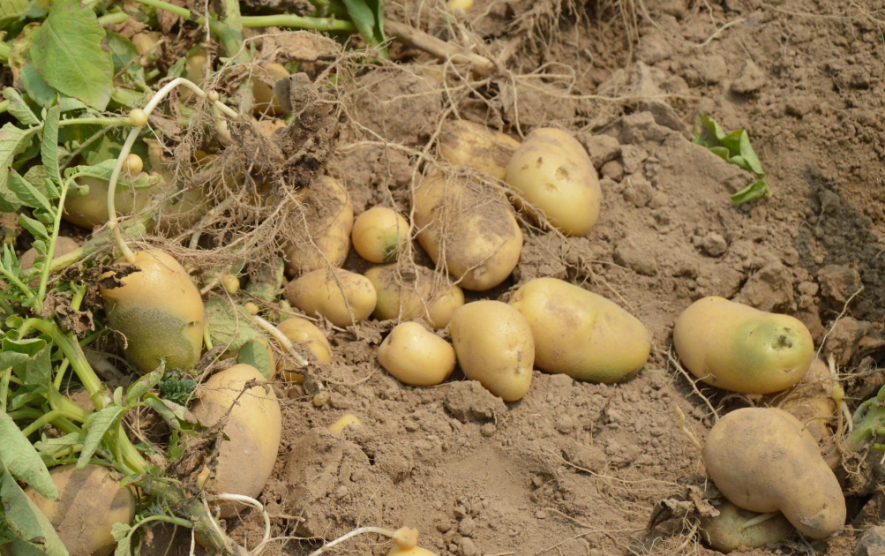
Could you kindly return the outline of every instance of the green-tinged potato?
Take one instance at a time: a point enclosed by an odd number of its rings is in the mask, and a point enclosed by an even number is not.
[[[159,250],[150,249],[136,253],[134,265],[140,270],[120,279],[123,285],[116,288],[99,288],[104,301],[109,327],[126,338],[125,354],[143,373],[151,372],[159,366],[161,359],[165,360],[166,369],[190,369],[199,361],[203,341],[204,309],[200,294],[181,265],[169,255]]]
[[[712,548],[724,553],[729,553],[741,547],[758,548],[778,542],[789,536],[795,530],[783,514],[779,514],[759,523],[747,526],[748,522],[758,517],[760,514],[739,508],[730,502],[725,501],[716,507],[720,514],[715,517],[700,517],[700,531],[703,538]]]
[[[29,487],[24,491],[50,521],[71,556],[109,556],[117,545],[112,534],[112,526],[116,523],[131,525],[136,509],[136,499],[131,487],[122,487],[117,479],[113,478],[108,468],[91,464],[79,470],[73,463],[50,469],[50,475],[59,492],[58,499],[50,501]],[[31,551],[22,551],[22,556],[34,553]],[[14,548],[12,553],[18,556],[19,552]]]
[[[506,167],[514,153],[520,146],[520,142],[501,132],[495,132],[481,125],[463,120],[445,122],[439,140],[440,155],[451,164],[471,167],[501,181],[505,178]]]
[[[703,458],[708,473],[716,486],[727,499],[739,507],[759,513],[781,511],[794,527],[809,538],[822,539],[842,531],[846,517],[846,503],[838,480],[821,455],[819,447],[810,434],[798,421],[786,412],[764,408],[743,408],[727,414],[716,423],[710,432],[703,450]]]
[[[541,222],[541,215],[551,225],[567,235],[580,236],[587,234],[597,220],[601,198],[601,191],[596,170],[583,146],[567,132],[551,128],[539,128],[531,132],[513,155],[507,166],[505,181],[520,194],[516,205],[521,205],[521,198],[527,202],[529,213]]]
[[[78,243],[71,238],[64,236],[58,236],[55,245],[53,258],[57,258],[72,252],[79,248]],[[24,252],[20,259],[20,263],[22,270],[26,270],[32,268],[38,255],[37,251],[33,247]]]
[[[395,261],[400,253],[407,247],[409,239],[409,226],[407,221],[395,211],[389,208],[376,206],[358,216],[354,222],[352,232],[352,241],[354,248],[363,259],[373,263],[387,263]]]
[[[191,410],[204,426],[212,426],[227,415],[227,422],[222,431],[228,439],[222,443],[214,476],[210,476],[205,484],[222,493],[238,494],[255,498],[261,493],[272,471],[280,445],[282,422],[281,412],[273,389],[263,386],[266,382],[260,372],[249,365],[239,364],[215,374],[197,389],[198,399]],[[245,508],[232,502],[227,502],[220,505],[221,516],[227,518],[235,514],[238,507]],[[250,388],[243,393],[244,386],[251,381],[257,381],[258,385]]]
[[[318,315],[326,318],[335,325],[341,327],[349,326],[364,320],[370,316],[376,305],[377,295],[371,282],[364,276],[340,269],[323,269],[307,273],[287,285],[285,291],[286,297],[290,303],[310,316]]]
[[[403,549],[396,547],[392,548],[390,552],[388,552],[387,556],[437,556],[436,554],[430,551],[417,546],[409,549]]]
[[[331,346],[322,331],[312,323],[302,318],[294,317],[277,324],[277,329],[297,347],[301,353],[306,350],[316,358],[320,363],[327,364],[331,363],[332,357],[332,351]],[[284,351],[284,356],[278,363],[277,369],[286,380],[292,382],[303,382],[303,375],[295,369],[294,363]]]
[[[66,197],[64,207],[63,218],[70,223],[89,230],[105,224],[109,217],[107,202],[108,188],[109,182],[90,177],[80,177],[75,180],[80,185],[88,186],[88,192],[83,196],[72,193]],[[166,185],[162,182],[151,187],[142,189],[132,189],[118,185],[115,197],[115,209],[118,215],[127,216],[139,213],[147,207],[153,196],[163,192]]]
[[[280,64],[272,62],[264,65],[252,81],[253,87],[253,96],[254,102],[253,109],[254,113],[259,114],[280,115],[286,113],[273,91],[274,84],[279,80],[289,76],[288,70]]]
[[[535,348],[535,363],[538,368],[551,373],[564,373],[577,380],[607,383],[621,382],[632,378],[645,365],[650,353],[651,335],[640,321],[611,301],[577,286],[555,278],[538,278],[528,282],[516,291],[509,303],[526,318],[531,327]]]
[[[362,428],[363,426],[360,420],[355,416],[351,414],[346,414],[328,427],[328,430],[334,434],[342,434],[345,428],[349,427],[358,428]]]
[[[160,53],[156,47],[162,35],[160,32],[144,32],[133,35],[131,40],[140,55],[139,64],[143,67],[147,67],[151,65],[154,60],[158,57]]]
[[[313,185],[304,200],[304,219],[306,223],[306,230],[302,224],[300,215],[293,213],[292,218],[298,218],[298,229],[304,229],[306,233],[299,237],[291,238],[285,253],[287,273],[292,277],[329,266],[340,267],[347,257],[350,247],[353,224],[353,211],[351,203],[344,188],[334,179],[328,176],[324,176]]]
[[[413,386],[430,386],[442,383],[454,370],[456,363],[455,351],[449,343],[426,329],[423,325],[413,322],[405,322],[396,326],[378,348],[378,359],[381,365],[393,376],[402,383]]]
[[[523,237],[512,208],[500,192],[485,188],[480,184],[469,184],[457,176],[448,178],[438,173],[424,178],[413,193],[414,220],[419,243],[438,266],[445,265],[446,270],[460,281],[459,285],[467,290],[484,291],[498,285],[506,279],[517,265],[523,243]]]
[[[208,62],[208,57],[201,47],[188,54],[185,63],[186,78],[201,88],[206,78],[205,68]],[[180,101],[185,101],[191,98],[194,93],[188,86],[180,85],[178,88]]]
[[[673,333],[673,342],[677,352],[685,367],[698,378],[711,385],[728,390],[748,394],[768,394],[789,388],[799,382],[805,375],[814,356],[813,340],[807,328],[799,320],[786,315],[769,313],[719,297],[705,297],[693,303],[677,319]]]
[[[455,310],[464,304],[464,295],[462,289],[450,283],[447,277],[438,277],[432,270],[422,267],[398,267],[394,264],[372,268],[364,274],[372,283],[377,293],[377,302],[373,315],[380,320],[396,320],[404,321],[420,318],[436,329],[441,329],[447,326]]]
[[[531,383],[535,352],[531,328],[521,313],[506,303],[484,300],[466,304],[455,311],[449,326],[457,360],[467,378],[478,381],[493,394],[509,402],[521,399],[527,392]]]

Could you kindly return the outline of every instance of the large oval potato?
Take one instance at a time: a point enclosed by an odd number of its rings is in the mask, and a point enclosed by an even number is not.
[[[305,274],[287,285],[285,291],[286,297],[290,303],[310,316],[316,315],[325,317],[336,326],[346,327],[364,320],[370,316],[376,305],[377,295],[371,281],[364,276],[340,269],[322,269]]]
[[[65,220],[80,227],[90,230],[107,222],[109,217],[107,201],[109,182],[90,177],[81,177],[76,180],[78,184],[88,186],[88,191],[86,195],[80,196],[72,193],[66,197],[63,215]],[[163,192],[168,185],[162,181],[156,185],[143,189],[134,189],[118,186],[115,196],[115,209],[118,215],[127,216],[138,213],[145,209],[153,196]]]
[[[279,448],[282,424],[281,412],[273,389],[260,386],[267,383],[260,372],[250,365],[239,364],[214,374],[197,389],[198,398],[191,410],[204,426],[213,426],[227,414],[227,421],[222,431],[229,439],[221,444],[215,476],[205,483],[219,492],[244,495],[254,498],[260,494],[272,472]],[[221,516],[227,518],[235,514],[237,507],[236,503],[228,502],[220,506]],[[259,385],[250,388],[242,393],[246,384],[255,380]]]
[[[430,386],[442,383],[454,370],[456,362],[455,352],[451,345],[443,339],[427,330],[423,325],[413,322],[405,322],[396,326],[380,345],[378,351],[378,359],[383,368],[402,383],[414,386]]]
[[[746,527],[746,523],[760,515],[760,514],[739,508],[727,500],[715,508],[719,511],[719,516],[713,517],[704,516],[700,518],[700,532],[705,541],[714,549],[724,553],[729,553],[742,546],[750,548],[757,548],[778,542],[789,536],[795,530],[783,514],[779,514],[759,523]]]
[[[287,273],[292,277],[329,266],[340,267],[344,262],[350,249],[354,216],[351,203],[344,188],[334,179],[328,176],[324,176],[313,184],[303,202],[305,227],[300,215],[293,213],[291,217],[299,219],[296,223],[297,228],[305,233],[290,239],[289,246],[285,249],[286,267]]]
[[[513,155],[507,166],[505,181],[519,193],[521,198],[528,202],[530,214],[541,222],[543,216],[549,224],[570,236],[582,236],[588,233],[598,218],[601,196],[601,191],[596,170],[583,146],[567,132],[551,128],[538,128],[531,132]],[[517,198],[517,206],[521,204]]]
[[[531,383],[535,352],[531,328],[521,313],[506,303],[484,300],[466,304],[455,311],[449,326],[458,362],[467,378],[478,381],[493,394],[508,402],[521,399],[527,392]]]
[[[551,373],[564,373],[577,380],[607,383],[622,382],[635,376],[648,360],[651,346],[651,335],[640,321],[611,301],[577,286],[555,278],[537,278],[526,283],[515,292],[509,303],[526,318],[531,327],[535,348],[535,363],[538,368]]]
[[[447,121],[443,126],[439,139],[440,155],[450,164],[468,166],[485,173],[499,180],[505,180],[506,167],[513,155],[520,145],[519,141],[501,132],[495,132],[479,124],[464,120]]]
[[[29,487],[24,491],[50,521],[71,556],[107,556],[113,552],[117,544],[112,534],[112,526],[116,523],[132,524],[136,508],[136,499],[131,487],[122,487],[119,481],[113,478],[109,469],[102,466],[90,464],[79,470],[73,463],[50,469],[50,475],[59,492],[58,498],[52,502]]]
[[[134,265],[140,270],[120,279],[123,287],[109,288],[101,287],[100,291],[104,301],[109,327],[126,337],[125,355],[143,372],[151,372],[159,366],[161,358],[165,360],[166,369],[190,369],[199,361],[203,340],[204,308],[200,293],[191,281],[183,267],[172,257],[160,250],[150,249],[136,253]]]
[[[794,417],[782,411],[764,408],[743,408],[727,414],[716,423],[710,432],[703,450],[704,463],[713,482],[727,499],[741,508],[762,513],[781,511],[795,528],[811,538],[822,539],[843,530],[846,517],[846,503],[838,480],[822,457],[818,446],[812,437]]]
[[[798,320],[787,315],[769,313],[719,297],[705,297],[693,303],[677,319],[673,333],[673,343],[680,358],[687,369],[704,382],[723,389],[749,394],[766,394],[786,389],[798,383],[808,370],[814,355],[813,340],[807,328]]]
[[[479,184],[469,184],[459,177],[448,178],[438,173],[424,178],[413,193],[414,222],[419,243],[438,266],[445,265],[446,270],[459,280],[459,285],[467,290],[484,291],[498,285],[506,279],[517,265],[523,243],[523,236],[511,207],[502,194],[492,189],[485,189]]]
[[[377,302],[373,314],[377,319],[406,321],[417,318],[421,318],[435,329],[441,329],[447,326],[455,310],[464,304],[464,295],[462,289],[450,283],[447,278],[438,277],[432,270],[422,267],[397,267],[397,265],[373,267],[364,274],[371,281],[377,292]]]

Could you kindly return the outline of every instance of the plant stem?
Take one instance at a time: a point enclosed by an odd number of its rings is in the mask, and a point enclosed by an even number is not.
[[[256,16],[243,16],[241,20],[244,28],[253,28],[277,26],[278,27],[292,27],[310,30],[325,31],[333,31],[356,32],[356,27],[352,22],[334,18],[305,17],[289,14],[278,14],[280,15]]]
[[[3,100],[5,101],[0,102],[0,113],[4,113],[8,111],[8,109],[10,102],[7,100]]]
[[[101,26],[112,25],[122,23],[130,19],[130,16],[124,12],[120,11],[121,12],[110,13],[105,15],[98,18],[98,21]]]
[[[4,42],[0,42],[0,62],[7,63],[11,50],[11,45]]]
[[[27,437],[46,424],[51,422],[59,418],[64,418],[72,420],[74,416],[63,410],[53,410],[44,414],[35,420],[21,432]]]
[[[0,411],[6,413],[7,402],[8,388],[10,379],[12,372],[12,367],[9,367],[3,370],[2,379],[0,379]]]
[[[62,214],[64,210],[65,201],[70,182],[73,178],[66,180],[62,180],[61,185],[60,197],[57,207],[53,225],[53,229],[47,250],[46,258],[44,259],[37,296],[36,309],[38,314],[42,311],[46,290],[51,269],[51,262],[54,257],[55,249],[59,233]]]
[[[40,319],[28,319],[34,328],[50,336],[56,345],[69,360],[72,368],[87,391],[96,409],[100,410],[105,407],[105,393],[103,384],[89,364],[78,342],[62,332],[54,323]]]

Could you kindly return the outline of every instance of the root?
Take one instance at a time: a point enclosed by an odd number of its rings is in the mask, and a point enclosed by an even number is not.
[[[674,405],[673,410],[676,416],[678,428],[684,433],[699,452],[703,453],[703,446],[692,432],[688,430],[684,413],[679,407]]]
[[[395,531],[376,527],[363,527],[352,531],[327,544],[319,549],[311,553],[309,556],[318,556],[333,547],[351,538],[364,533],[374,533],[383,535],[392,538],[397,546],[402,549],[409,549],[417,546],[417,540],[418,532],[414,529],[404,527]]]
[[[278,341],[301,367],[306,367],[310,364],[301,354],[296,351],[292,342],[273,325],[259,316],[253,315],[254,322],[260,327],[266,331]]]
[[[739,532],[754,526],[760,524],[782,514],[779,512],[771,512],[769,513],[764,513],[757,516],[748,520],[738,527]]]
[[[262,504],[256,500],[248,496],[225,493],[221,493],[213,496],[214,499],[240,502],[251,506],[262,512],[265,524],[265,532],[261,543],[248,554],[251,556],[259,556],[263,551],[270,540],[271,530],[271,524],[269,515]]]

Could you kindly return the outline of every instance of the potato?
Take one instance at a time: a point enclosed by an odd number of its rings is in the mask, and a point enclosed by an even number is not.
[[[292,238],[285,252],[287,274],[293,277],[328,266],[340,267],[344,262],[350,249],[351,235],[353,224],[353,210],[345,190],[337,181],[328,176],[324,176],[311,187],[304,201],[305,218],[307,226],[305,236]],[[301,216],[293,214],[293,218],[298,218],[298,229],[302,228]]]
[[[766,394],[786,389],[798,383],[806,373],[814,355],[813,340],[808,330],[798,319],[785,315],[769,313],[719,297],[705,297],[693,303],[677,319],[673,333],[673,342],[677,352],[685,367],[698,378],[711,385],[728,390],[749,394]]]
[[[310,316],[318,315],[326,318],[335,325],[341,327],[349,326],[366,319],[375,308],[377,297],[374,287],[366,277],[341,269],[323,269],[307,273],[287,285],[285,291],[286,297],[290,303]]]
[[[255,121],[255,122],[262,134],[268,137],[273,136],[277,129],[285,128],[289,126],[284,120],[273,118]]]
[[[206,78],[205,68],[208,61],[208,58],[201,46],[188,53],[185,63],[186,78],[198,86],[202,87]],[[191,98],[194,94],[192,90],[188,87],[182,85],[178,87],[180,101],[183,102]]]
[[[508,402],[521,399],[527,392],[530,386],[535,352],[531,328],[525,318],[513,307],[501,302],[484,300],[466,304],[455,311],[449,326],[458,362],[467,378],[478,381],[493,394]]]
[[[296,317],[285,320],[277,325],[277,329],[292,342],[301,348],[306,348],[320,363],[327,364],[331,363],[332,350],[328,341],[320,329],[305,319]],[[285,356],[277,363],[277,369],[287,381],[299,383],[303,381],[303,375],[294,369],[289,357]]]
[[[360,420],[355,416],[351,414],[346,414],[328,427],[328,430],[334,434],[340,435],[346,427],[361,428],[363,426]]]
[[[455,351],[447,341],[432,333],[419,323],[405,322],[395,327],[378,348],[378,359],[381,365],[393,376],[402,383],[413,386],[430,386],[442,383],[454,370],[456,362]]]
[[[131,40],[140,55],[139,64],[143,67],[147,67],[159,56],[160,52],[156,47],[161,37],[162,39],[162,34],[158,32],[144,32],[133,35]]]
[[[80,185],[86,185],[89,189],[85,196],[80,196],[72,192],[65,199],[63,218],[74,225],[90,230],[107,222],[109,217],[107,200],[109,182],[90,177],[80,177],[75,181]],[[127,216],[139,213],[145,209],[153,196],[163,192],[166,185],[162,182],[151,187],[143,189],[133,189],[118,185],[115,197],[115,209],[118,215]]]
[[[387,263],[395,261],[400,253],[406,249],[409,241],[409,224],[403,217],[390,208],[376,206],[358,216],[354,222],[352,232],[352,243],[358,254],[364,259],[373,263]]]
[[[262,69],[255,77],[252,82],[253,86],[253,97],[254,101],[253,110],[254,114],[261,114],[280,115],[285,113],[285,111],[280,103],[279,99],[275,96],[273,89],[274,84],[279,80],[289,76],[289,72],[285,67],[277,63],[271,62],[264,65]]]
[[[510,275],[518,262],[523,243],[523,236],[513,211],[503,195],[495,190],[483,189],[477,184],[470,184],[457,177],[446,178],[441,174],[435,174],[424,178],[413,193],[414,222],[417,229],[417,240],[438,266],[444,264],[447,271],[460,280],[459,285],[468,290],[483,291],[499,285]]]
[[[598,219],[601,195],[597,173],[584,147],[566,131],[550,128],[538,128],[531,132],[513,155],[506,169],[505,181],[521,195],[516,204],[521,205],[520,199],[527,201],[530,214],[540,221],[542,216],[554,227],[569,236],[585,236]]]
[[[729,553],[742,546],[750,548],[757,548],[778,542],[789,536],[795,530],[782,513],[757,524],[742,529],[748,521],[755,518],[761,514],[741,509],[730,502],[725,501],[716,507],[720,514],[715,517],[700,517],[700,531],[703,538],[712,548],[724,553]]]
[[[203,342],[204,308],[200,294],[181,265],[169,255],[159,250],[150,249],[136,253],[134,265],[140,270],[120,279],[123,287],[111,288],[101,287],[100,291],[104,301],[109,327],[126,337],[125,355],[143,372],[151,372],[160,365],[160,360],[164,359],[167,370],[175,369],[188,370],[198,362]]]
[[[450,283],[447,278],[441,279],[432,270],[422,267],[398,267],[394,264],[372,268],[364,274],[372,283],[377,293],[377,302],[373,315],[380,320],[391,320],[396,319],[403,321],[420,318],[436,329],[441,329],[447,326],[455,310],[464,304],[464,295],[462,289]]]
[[[403,549],[396,547],[392,548],[391,552],[388,552],[387,556],[437,556],[436,554],[425,549],[417,546],[410,549]]]
[[[463,120],[449,121],[444,124],[439,140],[440,156],[453,165],[468,166],[485,173],[498,180],[505,180],[506,167],[514,153],[520,145],[518,141],[503,133],[493,131],[481,125]]]
[[[267,383],[259,371],[250,365],[238,364],[212,376],[197,389],[198,401],[192,406],[192,412],[204,426],[214,426],[223,416],[228,415],[223,431],[229,439],[223,442],[220,449],[214,478],[205,483],[219,492],[244,495],[254,498],[261,493],[273,469],[280,445],[282,421],[281,412],[273,389],[255,385],[240,396],[246,383],[253,380],[261,384]],[[228,501],[220,506],[221,517],[227,518],[235,514],[237,505]]]
[[[577,380],[607,383],[623,382],[635,376],[648,360],[651,346],[651,335],[640,321],[611,301],[577,286],[555,278],[537,278],[526,283],[515,292],[509,303],[528,320],[534,338],[536,367],[554,374],[564,373]]]
[[[820,540],[843,530],[846,516],[846,504],[837,478],[822,457],[818,445],[798,421],[785,412],[764,408],[744,408],[729,413],[719,420],[710,432],[703,450],[703,459],[709,475],[722,494],[735,505],[751,511],[763,513],[781,511],[794,527],[806,536]]]
[[[70,556],[108,556],[113,552],[117,544],[112,534],[112,526],[116,523],[132,524],[136,508],[136,497],[130,487],[122,487],[106,467],[90,464],[78,470],[74,464],[69,464],[50,469],[51,477],[59,492],[58,500],[50,501],[29,487],[24,491],[50,521],[69,552]]]
[[[58,236],[55,245],[53,258],[57,258],[72,252],[79,248],[79,244],[71,238],[64,236]],[[33,247],[23,253],[20,259],[21,270],[26,270],[32,268],[38,255],[37,251]]]

